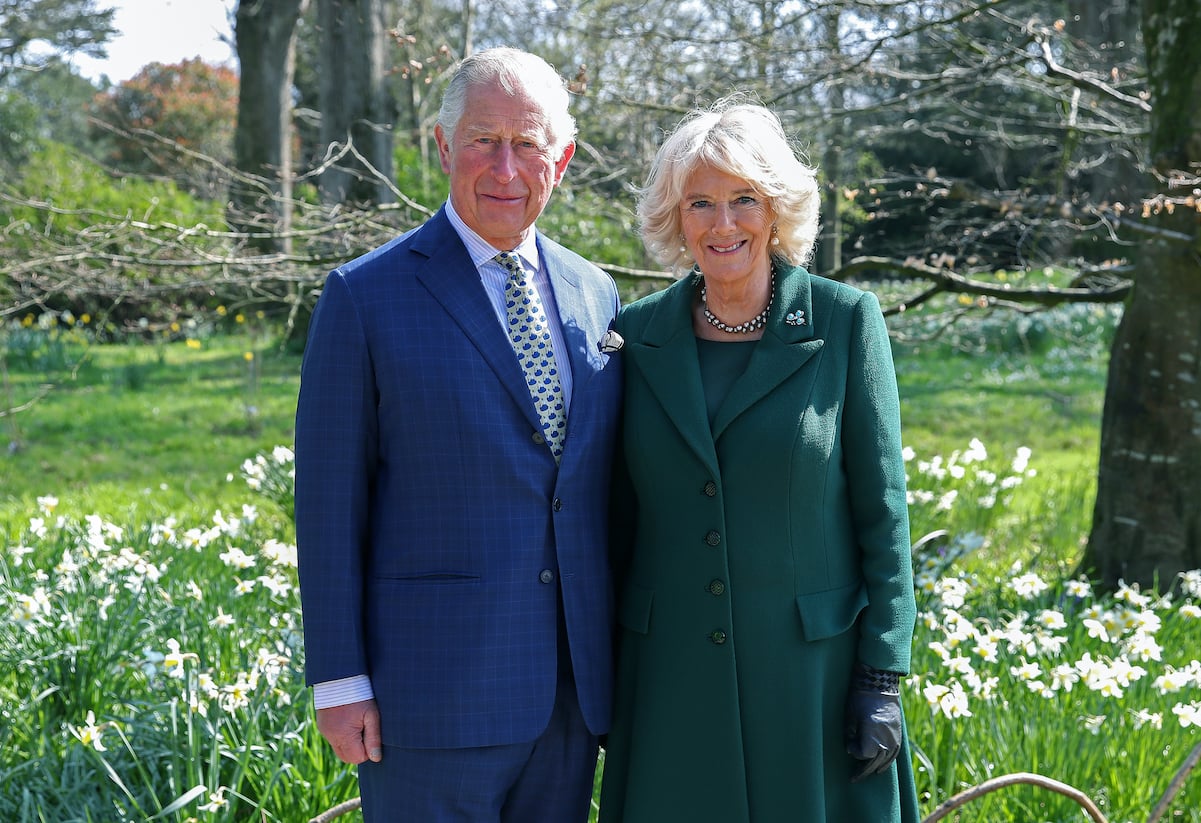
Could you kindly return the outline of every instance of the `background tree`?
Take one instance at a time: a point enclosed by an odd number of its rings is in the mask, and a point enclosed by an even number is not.
[[[1083,568],[1112,586],[1119,580],[1168,583],[1176,572],[1201,566],[1201,397],[1201,105],[1201,53],[1194,47],[1201,37],[1201,13],[1192,0],[1142,0],[1142,22],[1152,108],[1150,115],[1150,158],[1160,189],[1145,198],[1143,211],[1122,224],[1140,237],[1132,293],[1111,351],[1102,428],[1097,500]]]
[[[393,178],[392,154],[395,107],[386,82],[385,67],[386,32],[392,4],[389,0],[317,0],[320,75],[321,141],[327,149],[326,163],[320,175],[320,187],[323,203],[386,203],[395,201],[390,182]]]
[[[50,62],[68,60],[74,53],[101,58],[107,56],[106,44],[116,33],[112,23],[115,9],[99,9],[96,0],[4,0],[0,5],[0,81],[14,70],[35,70]]]
[[[97,9],[94,0],[4,0],[0,5],[0,135],[0,169],[6,177],[19,174],[21,164],[39,140],[53,133],[60,139],[82,143],[81,134],[84,130],[83,105],[94,93],[94,86],[70,70],[69,61],[74,54],[105,57],[107,43],[115,33],[112,23],[114,9]]]
[[[0,133],[5,136],[0,142],[0,169],[7,175],[19,174],[21,164],[42,140],[52,138],[82,149],[89,145],[89,130],[87,122],[87,108],[96,91],[92,83],[74,73],[67,64],[52,60],[35,71],[14,72],[0,82]]]
[[[230,195],[231,224],[252,235],[251,245],[262,250],[290,251],[291,206],[293,177],[292,83],[295,65],[295,31],[297,22],[308,4],[308,0],[287,0],[271,3],[259,1],[238,3],[235,18],[235,38],[240,67],[239,103],[234,144],[235,166],[244,176],[234,182]]]
[[[174,64],[150,63],[132,78],[97,96],[93,106],[96,140],[109,146],[101,158],[119,172],[165,177],[189,185],[194,191],[209,197],[225,198],[226,186],[220,167],[229,165],[233,159],[233,139],[238,101],[238,76],[231,68],[208,65],[197,57]]]

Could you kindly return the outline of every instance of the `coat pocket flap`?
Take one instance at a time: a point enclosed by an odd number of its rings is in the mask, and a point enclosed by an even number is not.
[[[803,637],[808,641],[825,639],[845,632],[853,625],[860,612],[866,607],[868,600],[865,588],[860,583],[850,585],[825,591],[799,595],[796,599],[802,625]]]
[[[653,590],[644,587],[634,583],[630,583],[625,586],[618,610],[618,622],[624,627],[632,631],[644,634],[648,633],[653,596]]]

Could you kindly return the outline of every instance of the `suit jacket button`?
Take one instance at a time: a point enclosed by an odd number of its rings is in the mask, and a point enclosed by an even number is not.
[[[540,572],[539,577],[540,582],[547,584],[554,582],[555,577],[554,572],[548,569],[545,569]]]
[[[721,541],[721,536],[719,532],[715,530],[711,530],[707,534],[704,539],[707,545],[714,547],[718,546]]]
[[[725,590],[725,585],[723,581],[715,579],[709,585],[707,589],[713,596],[719,596],[723,594]]]
[[[727,636],[725,632],[721,630],[715,630],[710,634],[709,639],[716,645],[721,645],[726,642]]]
[[[561,511],[563,506],[562,502],[560,498],[555,498],[553,502],[552,507],[555,512]]]
[[[704,484],[702,491],[704,495],[711,498],[716,496],[717,488],[715,482],[709,481]]]
[[[535,431],[532,436],[533,442],[538,445],[545,445],[545,438],[541,431]]]

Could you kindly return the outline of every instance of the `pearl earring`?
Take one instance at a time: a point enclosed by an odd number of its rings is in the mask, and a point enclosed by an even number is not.
[[[778,246],[780,242],[777,231],[777,227],[773,224],[772,230],[771,245]]]

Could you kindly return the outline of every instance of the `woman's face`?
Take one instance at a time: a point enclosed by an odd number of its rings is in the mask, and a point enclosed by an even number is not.
[[[774,215],[766,199],[760,196],[748,181],[708,166],[701,166],[688,177],[680,206],[681,222],[685,245],[698,264],[708,283],[731,283],[760,275],[767,277],[770,273],[770,242]]]

